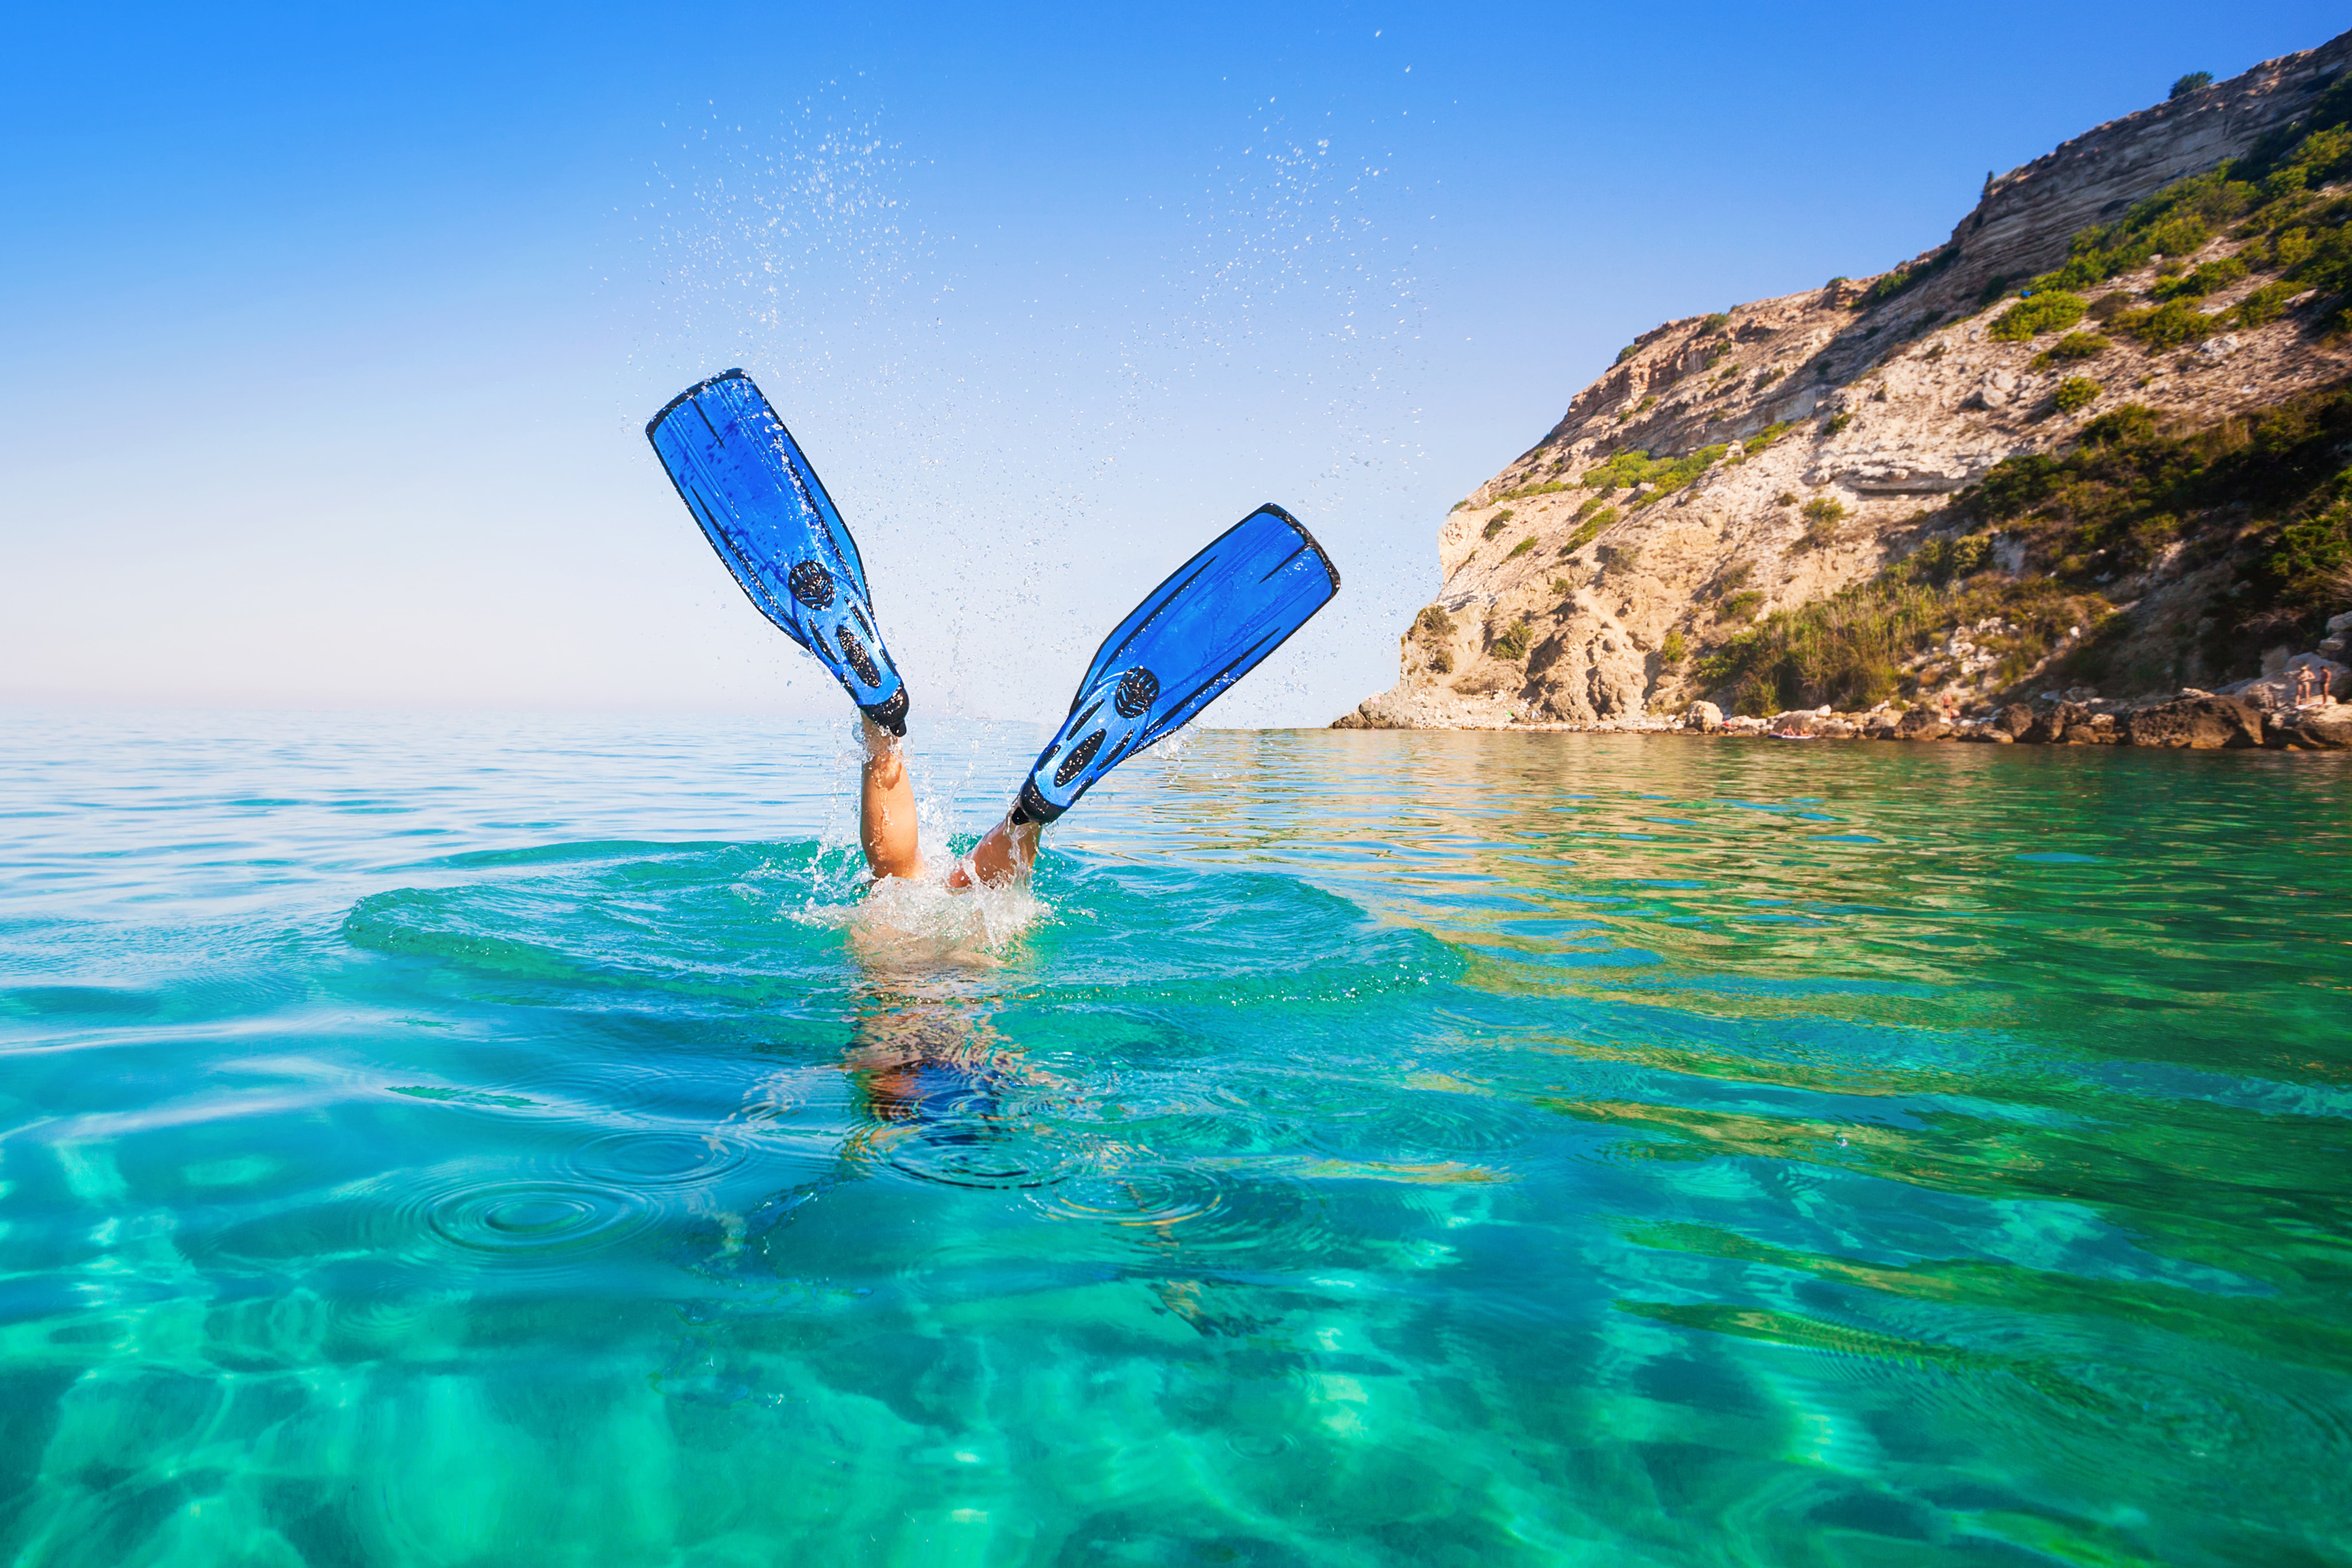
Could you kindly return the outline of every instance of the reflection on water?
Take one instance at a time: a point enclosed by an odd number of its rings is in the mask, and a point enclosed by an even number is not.
[[[728,726],[252,719],[224,739],[190,721],[26,721],[31,762],[0,779],[0,1304],[4,1544],[21,1562],[1311,1563],[2324,1563],[2352,1559],[2352,1070],[2346,770],[2332,758],[1944,747],[1774,747],[1641,737],[1212,733],[1121,771],[1057,831],[1034,894],[975,903],[909,888],[859,900],[840,736]],[[931,835],[984,826],[1032,737],[951,730],[919,758]]]

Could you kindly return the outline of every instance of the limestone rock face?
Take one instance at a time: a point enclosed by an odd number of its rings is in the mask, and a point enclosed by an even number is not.
[[[1708,733],[1719,732],[1723,727],[1724,717],[1720,708],[1713,703],[1701,700],[1692,703],[1685,716],[1685,727]]]
[[[2202,749],[2262,746],[2264,738],[2261,713],[2231,697],[2213,695],[2198,695],[2133,712],[2126,721],[2129,743],[2135,746]]]
[[[2277,748],[2302,750],[2352,750],[2352,706],[2339,703],[2322,708],[2311,708],[2273,715],[2264,743]]]
[[[2324,340],[2290,317],[2215,339],[2204,351],[2149,350],[2122,334],[2086,369],[2107,392],[2083,407],[2057,409],[2058,384],[2085,366],[2033,362],[2049,342],[1994,340],[1979,298],[1987,278],[2024,277],[2062,260],[2072,235],[2185,175],[2211,168],[2302,111],[2352,58],[2352,34],[2092,131],[1990,184],[1923,280],[1872,306],[1866,279],[1669,321],[1640,336],[1614,365],[1573,396],[1558,425],[1458,505],[1438,529],[1442,587],[1403,643],[1397,685],[1361,705],[1347,724],[1419,727],[1637,724],[1710,695],[1704,659],[1762,619],[1865,580],[1922,545],[1960,530],[1948,499],[2007,457],[2069,448],[2084,424],[2127,399],[2188,423],[2211,423],[2352,376],[2352,339]],[[2134,592],[2126,651],[2152,648],[2166,690],[2242,673],[2203,669],[2194,628],[2222,569],[2168,559]],[[1961,649],[1955,628],[1951,658],[1986,692],[1998,659]],[[2024,545],[1992,533],[1990,565],[2012,574],[2024,570]],[[2104,286],[2145,298],[2160,277],[2154,264]],[[2204,309],[2227,309],[2258,284],[2252,275],[2203,298]],[[1619,484],[1607,465],[1628,456],[1646,466]],[[2203,259],[2225,257],[2238,242],[2217,237]]]
[[[1957,225],[1947,246],[1958,254],[1934,286],[1952,301],[1972,298],[1992,276],[2017,277],[2044,272],[2064,258],[2069,237],[2083,227],[2114,219],[2141,198],[2180,178],[2208,171],[2248,150],[2263,134],[2300,114],[2352,59],[2352,34],[2315,48],[2261,63],[2238,76],[2097,127],[1988,183],[1977,207]]]
[[[1557,631],[1528,655],[1525,696],[1549,717],[1577,724],[1641,716],[1644,711],[1644,692],[1648,683],[1644,659],[1628,629],[1595,606],[1569,615]]]
[[[2029,727],[2019,735],[2021,739],[2031,744],[2063,744],[2070,730],[2087,727],[2091,717],[2090,710],[2081,703],[2062,701],[2036,715]]]

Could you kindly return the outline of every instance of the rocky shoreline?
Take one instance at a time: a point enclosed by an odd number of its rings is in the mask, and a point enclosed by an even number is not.
[[[2212,692],[2187,687],[2168,697],[2132,701],[2106,699],[2084,687],[2045,694],[2033,702],[1979,703],[1966,709],[1883,704],[1863,713],[1841,713],[1829,706],[1757,716],[1726,716],[1714,702],[1694,701],[1680,716],[1630,716],[1588,723],[1543,722],[1500,711],[1492,724],[1445,726],[1540,732],[1688,734],[1801,740],[1958,741],[1994,744],[2132,746],[2194,749],[2352,750],[2352,705],[2331,695],[2337,690],[2352,695],[2352,669],[2328,655],[2344,653],[2352,636],[2352,612],[2331,619],[2320,650],[2284,659],[2266,674]],[[1373,723],[1353,712],[1332,724],[1334,728],[1407,727]],[[2298,699],[2298,674],[2330,695]]]

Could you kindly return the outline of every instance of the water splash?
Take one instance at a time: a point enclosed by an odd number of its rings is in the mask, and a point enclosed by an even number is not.
[[[705,109],[659,160],[641,223],[646,257],[644,358],[679,384],[734,362],[750,368],[806,445],[866,547],[892,645],[924,711],[1046,718],[1118,611],[1181,559],[1181,541],[1202,542],[1261,500],[1282,499],[1346,562],[1351,588],[1335,616],[1221,703],[1217,723],[1320,721],[1339,693],[1388,674],[1390,623],[1422,595],[1432,563],[1373,545],[1391,528],[1418,536],[1423,301],[1404,188],[1367,133],[1295,127],[1270,103],[1253,108],[1223,146],[1202,145],[1189,189],[1120,206],[1122,232],[1167,259],[1160,267],[1080,276],[1041,298],[1033,273],[1060,253],[1066,235],[1005,231],[949,244],[926,226],[926,150],[895,141],[885,109],[857,88],[835,85],[782,115],[754,120]],[[1336,675],[1331,649],[1348,640],[1377,651],[1364,675]]]

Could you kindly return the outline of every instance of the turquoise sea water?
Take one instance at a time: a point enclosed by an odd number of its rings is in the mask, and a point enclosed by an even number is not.
[[[2332,758],[1557,736],[1207,733],[1122,771],[1055,831],[1033,900],[856,899],[845,730],[720,721],[12,714],[0,772],[0,1552],[21,1563],[1108,1564],[2335,1563],[2352,1561],[2352,769]],[[1024,727],[918,731],[931,833],[984,827],[1038,737]]]

